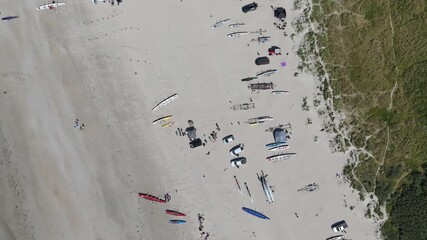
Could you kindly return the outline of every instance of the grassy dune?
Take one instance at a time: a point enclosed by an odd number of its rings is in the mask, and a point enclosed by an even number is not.
[[[305,7],[306,19],[293,23],[297,31],[302,30],[301,23],[311,21],[319,26],[310,30],[305,36],[306,44],[300,49],[299,53],[303,61],[301,69],[307,66],[310,52],[314,52],[316,43],[318,50],[311,59],[320,56],[325,64],[322,68],[316,60],[313,69],[318,74],[322,84],[320,88],[324,99],[333,98],[333,108],[346,116],[343,124],[331,126],[335,132],[342,133],[342,128],[350,129],[345,136],[340,136],[343,150],[350,147],[355,149],[356,160],[346,167],[345,171],[355,188],[361,191],[361,198],[375,194],[378,198],[378,206],[387,204],[388,221],[383,229],[384,237],[391,239],[411,239],[417,236],[426,236],[425,231],[412,231],[416,228],[421,230],[419,219],[427,219],[427,200],[426,173],[427,167],[423,166],[427,161],[427,1],[419,0],[350,0],[346,1],[314,0],[312,4],[304,6],[302,1],[296,1],[294,5]],[[414,210],[420,208],[424,210],[412,212],[413,218],[401,213],[396,207],[410,208],[409,202]],[[368,211],[367,216],[375,213],[377,218],[382,218],[382,213],[377,206],[373,213]],[[420,205],[415,204],[407,194],[414,194]],[[325,72],[330,76],[330,82],[323,79]],[[333,93],[326,90],[331,86]],[[423,223],[424,230],[427,224]]]

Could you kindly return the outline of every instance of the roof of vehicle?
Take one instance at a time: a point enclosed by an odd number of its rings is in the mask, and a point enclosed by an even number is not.
[[[231,134],[226,136],[223,138],[223,140],[231,138],[233,138],[235,137]]]
[[[348,226],[346,222],[344,221],[346,220],[342,220],[342,221],[337,222],[332,225],[331,228],[337,228],[339,227],[348,228]]]
[[[239,158],[235,158],[230,161],[231,162],[242,162],[240,163],[245,164],[247,161],[245,157],[237,157]]]
[[[189,144],[191,148],[194,148],[202,145],[203,143],[201,139],[199,138],[192,140]]]
[[[270,62],[269,58],[264,56],[262,57],[260,57],[256,58],[255,63],[256,65],[260,65],[269,64]]]
[[[250,10],[251,9],[259,7],[257,6],[259,5],[255,2],[248,4],[243,6],[242,9],[243,12],[246,12]]]

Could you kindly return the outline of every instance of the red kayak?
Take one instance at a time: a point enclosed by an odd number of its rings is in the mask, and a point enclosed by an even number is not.
[[[162,199],[152,195],[144,193],[139,193],[138,196],[145,199],[156,202],[162,203],[166,203],[166,201]]]
[[[166,214],[167,214],[175,216],[186,216],[186,214],[173,210],[166,210]]]

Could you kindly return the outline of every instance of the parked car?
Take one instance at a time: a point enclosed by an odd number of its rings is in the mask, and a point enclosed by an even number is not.
[[[233,135],[229,135],[227,136],[222,139],[223,143],[229,143],[233,141],[234,141],[234,136]]]
[[[270,61],[268,57],[258,57],[257,59],[256,57],[255,64],[258,65],[266,65],[270,63]]]
[[[233,156],[239,156],[239,155],[244,149],[244,148],[243,144],[238,144],[240,145],[237,145],[230,150],[230,154]]]
[[[231,166],[239,168],[240,165],[246,164],[247,161],[245,157],[237,157],[239,158],[235,158],[230,161]]]
[[[331,228],[334,232],[344,232],[347,227],[348,229],[348,227],[347,223],[343,220],[338,222],[337,222],[332,225]]]
[[[242,7],[242,11],[245,13],[252,11],[255,11],[257,9],[258,5],[256,2],[255,2],[248,4]]]

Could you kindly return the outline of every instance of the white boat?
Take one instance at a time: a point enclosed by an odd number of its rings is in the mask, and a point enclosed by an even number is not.
[[[267,77],[272,75],[276,73],[278,71],[275,69],[268,69],[270,70],[266,70],[261,72],[256,75],[258,78],[258,76],[262,76]]]
[[[169,97],[163,100],[158,104],[154,107],[153,107],[152,111],[156,110],[166,105],[176,99],[179,96],[176,94],[174,94]]]
[[[270,148],[281,147],[279,146],[287,145],[287,142],[276,142],[272,143],[266,144],[266,147],[270,149]]]
[[[161,117],[153,121],[153,124],[155,124],[162,121],[165,121],[172,118],[172,115],[168,115],[168,116]]]
[[[283,153],[281,154],[273,155],[266,158],[267,161],[277,161],[289,159],[291,156],[297,154],[295,153]]]
[[[287,144],[283,145],[280,145],[275,147],[269,148],[267,149],[270,151],[274,151],[285,150],[289,148],[289,145],[285,145]]]
[[[233,23],[235,24],[230,24],[229,27],[232,28],[237,28],[242,27],[247,25],[244,23]]]
[[[250,125],[256,125],[260,123],[263,123],[267,121],[271,121],[275,119],[274,118],[269,116],[262,116],[260,117],[248,119],[247,123]]]
[[[51,2],[53,3],[46,4],[36,7],[37,10],[52,10],[56,8],[66,4],[67,3],[59,2]]]
[[[227,19],[221,20],[217,22],[213,25],[212,24],[211,28],[215,29],[220,27],[224,25],[223,24],[229,21],[230,20],[229,18]]]
[[[270,93],[274,94],[278,94],[276,95],[283,94],[289,94],[290,92],[289,91],[285,91],[277,90],[278,91],[273,91]]]
[[[233,38],[237,38],[248,34],[248,32],[246,31],[243,31],[239,32],[235,32],[228,34],[227,33],[227,37]]]

